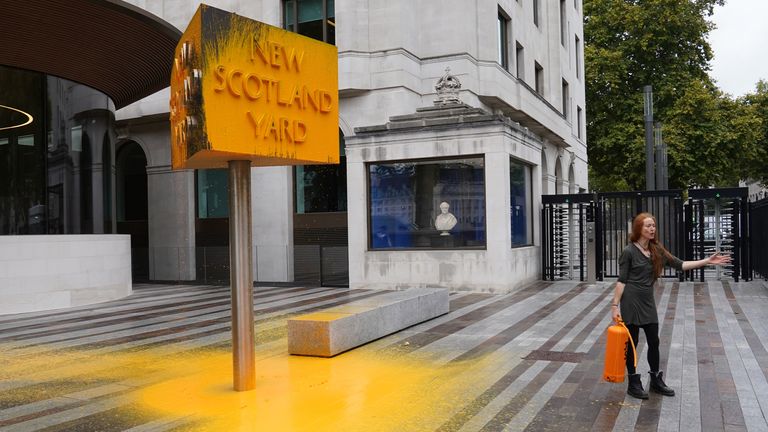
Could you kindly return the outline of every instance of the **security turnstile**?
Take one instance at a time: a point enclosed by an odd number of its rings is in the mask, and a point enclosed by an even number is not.
[[[747,188],[723,188],[719,189],[702,189],[689,191],[689,199],[686,205],[687,244],[686,259],[694,261],[706,258],[717,251],[731,256],[732,262],[727,266],[708,266],[688,272],[686,277],[691,280],[719,279],[730,278],[737,282],[741,278],[747,280],[751,279],[751,272],[748,268],[749,264],[748,235]]]
[[[592,219],[594,214],[594,196],[585,194],[573,194],[569,195],[548,195],[542,196],[542,244],[543,280],[579,280],[583,281],[587,279],[587,262],[586,258],[587,238],[587,221]]]

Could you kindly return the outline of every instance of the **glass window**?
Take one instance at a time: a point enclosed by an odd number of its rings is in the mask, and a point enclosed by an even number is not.
[[[458,159],[374,163],[368,164],[370,208],[370,244],[372,249],[455,248],[484,247],[486,243],[485,226],[485,193],[484,160],[481,156]]]
[[[511,226],[511,242],[513,247],[519,246],[523,246],[532,244],[532,209],[531,198],[532,194],[531,183],[531,170],[530,166],[510,158],[510,204]]]
[[[562,81],[562,112],[564,117],[568,120],[569,111],[568,109],[570,96],[569,95],[569,84],[564,78]]]
[[[535,91],[543,96],[544,94],[544,70],[542,66],[535,61]]]
[[[197,171],[198,218],[202,219],[211,218],[228,218],[228,169],[202,169]]]
[[[106,95],[77,83],[35,72],[0,66],[0,234],[83,234],[112,232],[111,195],[112,171],[105,167],[102,155],[112,154],[111,141],[103,142],[94,136],[97,131],[113,133],[113,104]]]
[[[0,235],[11,234],[45,234],[45,214],[46,202],[45,187],[45,149],[43,145],[44,87],[45,75],[0,66]]]
[[[505,14],[499,9],[498,18],[498,37],[499,45],[498,62],[505,70],[509,70],[508,49],[509,51],[508,42],[508,30],[509,20]]]
[[[335,44],[335,25],[334,0],[284,0],[283,5],[284,28],[290,31],[296,32],[305,36],[332,44]]]
[[[583,123],[582,116],[582,108],[577,106],[577,136],[580,140],[582,137],[582,121]]]
[[[575,45],[574,49],[575,53],[576,69],[576,74],[577,78],[581,79],[581,42],[578,36],[575,36]]]
[[[536,26],[540,25],[539,24],[539,1],[537,0],[533,0],[532,4],[533,8],[533,21]]]
[[[518,42],[516,42],[516,68],[517,78],[521,80],[525,80],[524,71],[524,47]]]
[[[560,20],[561,40],[561,44],[565,47],[567,43],[567,20],[566,11],[565,0],[560,0]]]
[[[346,163],[343,134],[339,130],[339,145],[340,161],[338,165],[315,165],[297,166],[295,171],[296,203],[296,213],[341,212],[347,211],[347,196]]]

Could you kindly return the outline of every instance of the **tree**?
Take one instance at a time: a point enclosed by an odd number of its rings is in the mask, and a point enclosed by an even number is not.
[[[654,89],[654,118],[665,123],[664,131],[669,146],[670,188],[731,183],[736,177],[727,173],[736,165],[728,161],[729,150],[743,144],[740,140],[749,138],[748,127],[756,125],[753,120],[740,118],[739,114],[751,115],[745,104],[731,99],[720,92],[707,74],[713,51],[705,38],[714,26],[706,19],[712,14],[714,6],[723,4],[723,0],[584,0],[587,131],[591,184],[599,190],[643,189],[645,185],[645,156],[642,87],[651,83]]]
[[[743,99],[743,103],[747,106],[752,108],[757,118],[761,120],[761,124],[758,130],[758,141],[754,149],[754,157],[748,162],[746,178],[758,181],[768,188],[768,81],[761,80],[756,85],[756,89],[755,93],[746,95]]]

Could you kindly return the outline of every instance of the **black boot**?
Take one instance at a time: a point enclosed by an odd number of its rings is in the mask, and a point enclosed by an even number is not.
[[[663,380],[663,371],[655,372],[649,372],[651,378],[650,385],[650,390],[663,395],[668,396],[675,396],[675,391],[667,386]]]
[[[638,374],[628,374],[628,385],[627,394],[636,398],[643,399],[648,399],[649,397],[648,393],[644,391],[641,380],[641,376]]]

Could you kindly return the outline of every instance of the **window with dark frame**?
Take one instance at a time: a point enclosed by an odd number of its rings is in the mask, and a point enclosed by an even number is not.
[[[283,0],[283,28],[290,31],[295,32],[308,37],[335,45],[335,9],[334,0]]]
[[[533,18],[533,22],[538,28],[539,24],[539,0],[532,0]]]
[[[505,70],[509,71],[509,46],[508,39],[509,17],[499,8],[498,15],[498,43],[499,47],[498,58],[499,63]]]
[[[537,62],[535,62],[535,91],[543,96],[544,94],[544,70],[542,66]]]
[[[566,4],[566,0],[560,0],[560,22],[561,38],[561,42],[562,46],[567,47],[567,23]]]
[[[530,165],[524,163],[510,157],[510,209],[511,241],[512,247],[517,247],[530,245],[534,242],[532,233],[533,223],[532,188],[532,175]]]
[[[575,44],[574,48],[576,65],[576,74],[577,78],[581,79],[581,43],[580,39],[577,34],[576,36],[575,34]]]
[[[569,95],[569,86],[568,82],[564,79],[562,79],[562,113],[566,120],[568,119]]]
[[[525,68],[524,61],[524,47],[518,42],[516,42],[516,74],[518,79],[523,80],[526,78],[524,72]]]
[[[583,115],[581,107],[577,106],[577,136],[580,140],[582,137],[582,122],[583,124],[582,115]]]

